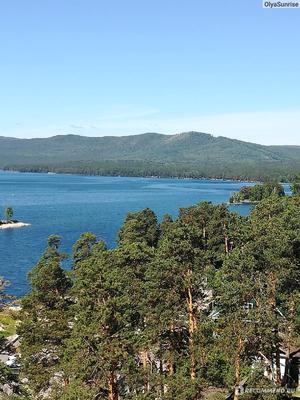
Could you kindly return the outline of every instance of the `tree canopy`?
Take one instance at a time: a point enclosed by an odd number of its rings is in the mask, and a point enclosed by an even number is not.
[[[245,202],[256,203],[262,200],[271,196],[278,196],[280,197],[285,195],[284,189],[282,185],[276,182],[266,182],[262,184],[257,184],[253,186],[243,186],[240,191],[233,194],[230,198],[229,203],[241,203]]]
[[[70,272],[65,272],[61,265],[66,256],[59,251],[60,241],[57,236],[50,236],[45,252],[28,277],[32,288],[22,301],[20,333],[22,358],[22,376],[27,378],[33,398],[40,398],[46,395],[51,399],[164,400],[199,400],[213,389],[232,391],[245,380],[253,387],[295,389],[299,383],[295,374],[294,355],[300,347],[300,199],[298,195],[284,196],[280,185],[263,185],[267,196],[261,196],[261,187],[255,189],[261,199],[248,217],[243,217],[229,211],[225,205],[216,205],[206,202],[180,210],[177,218],[173,219],[167,214],[159,224],[153,211],[148,209],[129,214],[120,230],[117,248],[109,249],[91,233],[83,234],[74,245]],[[270,394],[255,394],[255,400],[275,399]],[[283,352],[287,361],[285,374],[281,367]],[[232,398],[237,399],[237,394],[232,394]]]
[[[14,215],[14,211],[12,207],[7,207],[4,212],[5,216],[6,219],[8,220],[12,219],[13,215]]]

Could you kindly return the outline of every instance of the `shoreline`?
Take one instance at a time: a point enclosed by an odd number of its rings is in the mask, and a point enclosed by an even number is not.
[[[256,205],[260,202],[258,201],[244,201],[240,202],[227,202],[227,205]]]
[[[13,222],[2,222],[1,220],[0,226],[0,230],[9,229],[20,228],[28,226],[32,225],[31,224],[22,222],[21,221]]]
[[[47,170],[38,170],[40,171],[9,169],[4,169],[0,168],[0,172],[5,173],[10,173],[14,174],[18,173],[23,174],[43,174],[52,176],[59,175],[84,176],[89,177],[124,178],[151,179],[161,179],[184,180],[194,180],[201,181],[205,180],[223,182],[235,182],[251,184],[262,183],[262,181],[251,179],[241,179],[226,177],[223,178],[219,177],[200,176],[198,177],[189,177],[173,175],[128,175],[124,174],[120,175],[114,174],[98,174],[88,173],[72,172],[58,171],[54,172]],[[281,182],[282,184],[286,184],[285,182]]]

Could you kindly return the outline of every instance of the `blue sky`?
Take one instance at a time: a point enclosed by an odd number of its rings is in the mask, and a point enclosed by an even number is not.
[[[8,0],[0,3],[0,136],[39,137],[71,133],[93,136],[133,134],[147,132],[176,133],[195,130],[266,144],[300,144],[300,82],[299,65],[300,9],[263,9],[261,0],[104,0]]]

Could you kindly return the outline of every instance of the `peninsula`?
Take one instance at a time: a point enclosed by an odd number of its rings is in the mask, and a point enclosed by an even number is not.
[[[271,196],[276,196],[281,197],[285,195],[284,189],[282,185],[276,182],[265,182],[262,184],[257,184],[253,186],[243,186],[239,192],[233,193],[229,200],[229,204],[256,204],[265,199]]]

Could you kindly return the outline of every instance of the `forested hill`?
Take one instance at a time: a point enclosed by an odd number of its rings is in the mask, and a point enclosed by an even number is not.
[[[0,168],[13,168],[27,170],[52,170],[58,172],[69,172],[129,175],[202,176],[218,177],[221,173],[226,177],[234,177],[239,174],[244,178],[258,178],[266,174],[273,175],[277,178],[286,176],[296,170],[300,170],[300,146],[265,146],[222,137],[215,137],[209,134],[197,132],[187,132],[174,135],[166,135],[154,133],[119,137],[86,137],[74,135],[60,135],[49,138],[33,139],[21,139],[0,137]]]

